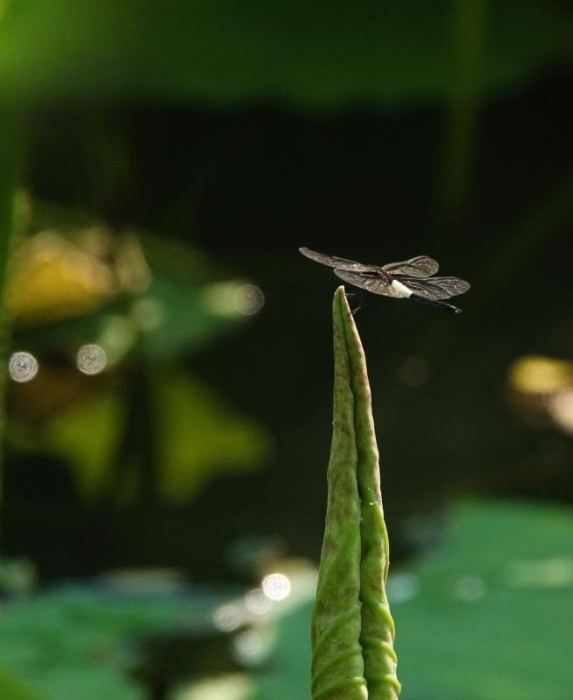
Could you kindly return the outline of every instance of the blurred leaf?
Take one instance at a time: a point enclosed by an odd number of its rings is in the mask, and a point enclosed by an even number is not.
[[[41,691],[51,700],[99,700],[106,697],[116,700],[143,700],[147,695],[125,673],[138,655],[137,642],[138,636],[155,633],[168,628],[180,629],[183,623],[191,630],[204,630],[209,624],[212,629],[211,615],[214,607],[229,600],[230,591],[213,594],[197,589],[187,589],[180,593],[154,595],[119,589],[102,580],[100,584],[69,587],[16,603],[4,604],[0,637],[0,659],[6,668],[25,678],[31,686]],[[40,700],[31,694],[21,696],[14,695],[13,700]],[[12,696],[1,694],[2,700],[12,700]],[[0,692],[3,679],[0,675]]]
[[[244,290],[257,289],[241,280],[212,281],[219,279],[216,268],[204,257],[188,246],[145,232],[115,231],[93,222],[79,224],[80,213],[43,204],[38,217],[51,226],[24,241],[16,251],[14,268],[8,289],[8,309],[18,325],[18,340],[37,348],[51,348],[71,355],[88,340],[103,346],[112,365],[123,356],[132,352],[153,361],[197,350],[222,333],[236,328],[261,308],[248,308]],[[149,270],[147,253],[154,271]]]
[[[268,437],[255,422],[234,410],[196,378],[192,378],[181,368],[163,368],[154,372],[154,419],[153,428],[156,432],[161,489],[166,497],[175,500],[186,500],[211,477],[224,471],[249,470],[256,469],[268,454],[270,447]],[[109,390],[94,395],[82,404],[76,404],[52,420],[46,428],[46,441],[51,450],[66,457],[72,466],[84,493],[94,493],[106,486],[112,460],[123,433],[123,402],[117,391]]]
[[[172,700],[247,700],[249,691],[252,684],[248,677],[240,674],[229,674],[217,679],[209,679],[195,683],[190,687],[185,687],[175,694]]]
[[[162,482],[164,495],[172,501],[188,499],[213,476],[230,471],[250,471],[258,468],[268,456],[271,448],[269,437],[256,422],[233,409],[197,378],[175,368],[170,371],[164,370],[155,376],[158,411],[156,415],[159,446],[162,468]]]
[[[0,697],[4,700],[43,700],[41,696],[37,694],[25,686],[18,680],[14,678],[0,667]]]
[[[393,610],[400,633],[397,642],[401,659],[400,670],[403,685],[403,700],[418,698],[447,700],[499,698],[505,700],[567,700],[571,694],[570,651],[573,645],[573,514],[565,509],[508,502],[463,503],[452,510],[444,536],[443,547],[409,573],[394,578]]]
[[[278,99],[309,107],[326,107],[335,104],[441,98],[448,90],[451,55],[449,48],[450,2],[409,1],[383,4],[373,0],[356,3],[295,2],[288,0],[271,3],[253,0],[237,3],[230,0],[169,0],[159,4],[145,0],[100,0],[96,3],[79,3],[74,0],[6,0],[0,7],[3,35],[0,50],[0,91],[17,102],[63,99],[76,105],[79,99],[130,100],[136,98],[204,101],[224,103],[256,99]],[[547,0],[509,0],[491,4],[489,47],[485,84],[490,91],[525,80],[549,62],[569,52],[573,18],[561,4]]]
[[[310,698],[310,676],[311,652],[309,631],[311,622],[312,608],[312,602],[307,600],[301,600],[299,604],[291,609],[277,621],[271,668],[270,672],[259,674],[253,678],[253,688],[247,696],[248,700],[291,700],[295,698]]]
[[[402,686],[401,700],[492,700],[569,700],[571,693],[571,650],[573,643],[573,513],[568,509],[511,502],[484,501],[461,504],[451,510],[443,535],[442,546],[407,571],[391,574],[389,581],[389,595],[398,631],[399,669]],[[309,634],[311,603],[292,609],[276,623],[276,645],[270,672],[255,680],[256,692],[248,700],[286,700],[308,696],[310,657]]]
[[[72,405],[70,409],[58,415],[45,427],[45,445],[52,451],[66,459],[74,472],[80,488],[85,495],[94,495],[106,487],[110,474],[111,461],[122,434],[122,400],[115,390],[96,394],[81,404]]]
[[[87,313],[97,308],[110,299],[114,292],[114,282],[111,270],[94,256],[89,255],[55,231],[45,231],[25,241],[18,247],[14,269],[7,292],[7,309],[16,322],[24,321],[28,324],[40,323],[44,325],[47,321]]]
[[[216,307],[210,300],[210,294],[218,285],[190,286],[160,273],[156,273],[145,296],[134,308],[138,326],[144,329],[139,338],[137,353],[151,360],[177,356],[185,352],[196,351],[221,334],[238,326],[248,318],[233,307],[233,293],[239,293],[242,286],[242,282],[228,282],[228,301]]]

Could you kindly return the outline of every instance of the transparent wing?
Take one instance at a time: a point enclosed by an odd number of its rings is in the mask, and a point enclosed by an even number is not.
[[[299,248],[299,250],[302,254],[310,259],[327,266],[343,270],[358,272],[370,272],[374,273],[381,269],[377,266],[371,265],[366,265],[350,260],[338,257],[328,255],[313,251],[304,247]]]
[[[402,262],[390,263],[383,266],[384,270],[397,277],[402,276],[412,278],[425,279],[435,274],[439,268],[439,263],[434,259],[427,256],[418,256]]]
[[[401,282],[407,286],[415,294],[429,300],[436,300],[447,299],[467,292],[471,286],[467,281],[454,277],[437,277],[423,280],[417,279],[409,279],[401,278]]]
[[[355,272],[337,267],[334,270],[335,275],[344,281],[349,283],[361,289],[363,289],[375,294],[393,297],[400,297],[401,295],[394,290],[390,285],[389,281],[379,274]]]

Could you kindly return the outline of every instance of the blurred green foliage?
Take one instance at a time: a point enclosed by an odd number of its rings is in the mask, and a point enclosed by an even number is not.
[[[160,494],[168,502],[183,503],[194,496],[207,480],[220,476],[227,471],[256,469],[268,456],[270,446],[268,437],[258,424],[234,410],[196,378],[192,378],[184,368],[173,365],[152,370],[152,411],[154,419],[149,429],[154,432],[157,462],[160,466],[159,485]],[[67,458],[76,475],[83,494],[92,498],[110,487],[110,462],[127,426],[122,394],[112,389],[91,396],[83,403],[61,413],[48,423],[38,446]],[[125,503],[133,498],[133,481],[130,489],[114,493],[119,502]],[[127,459],[122,462],[121,469],[129,472],[137,467]],[[26,441],[29,446],[35,443],[28,431]],[[20,433],[19,442],[24,439]]]
[[[179,687],[196,688],[200,698],[203,686],[216,678],[232,684],[239,673],[243,679],[242,696],[255,691],[257,697],[290,698],[294,689],[307,685],[308,668],[304,668],[310,649],[307,617],[292,613],[306,606],[314,591],[316,577],[304,574],[293,581],[293,592],[288,602],[269,604],[266,613],[248,613],[243,590],[219,587],[216,591],[180,586],[169,591],[162,582],[161,574],[127,574],[73,586],[66,586],[6,604],[3,612],[4,622],[0,630],[0,654],[6,668],[22,677],[48,700],[75,700],[79,697],[94,700],[104,693],[114,700],[133,700],[151,697],[174,698]],[[217,629],[213,622],[214,613],[232,608],[247,621],[226,632]],[[249,658],[249,652],[241,651],[241,636],[246,632],[260,640],[261,650]],[[19,696],[6,696],[6,700],[20,700]]]
[[[45,700],[45,698],[28,688],[19,680],[15,678],[0,667],[0,696],[5,700]]]
[[[139,645],[147,634],[183,628],[200,637],[211,626],[210,617],[215,606],[229,599],[230,593],[211,594],[196,592],[192,595],[140,595],[107,590],[103,580],[99,585],[64,588],[7,605],[3,612],[3,622],[0,631],[0,654],[4,667],[26,679],[27,683],[50,700],[75,700],[80,697],[90,700],[99,700],[105,696],[118,700],[136,700],[147,697],[144,688],[128,675],[141,657]]]
[[[424,3],[412,1],[384,4],[371,0],[356,3],[286,0],[273,2],[220,0],[170,0],[158,4],[149,0],[78,2],[71,0],[4,0],[2,11],[3,38],[0,48],[0,91],[15,102],[101,100],[166,99],[179,101],[198,100],[225,105],[260,97],[282,100],[304,107],[329,107],[337,104],[441,98],[449,92],[451,54],[448,50],[452,3],[447,1]],[[547,0],[518,0],[488,4],[488,42],[484,57],[483,86],[490,91],[520,82],[544,63],[570,51],[571,18],[558,3]]]
[[[452,509],[439,549],[410,571],[414,578],[401,579],[407,589],[413,586],[411,598],[393,606],[398,630],[397,645],[401,662],[400,671],[405,690],[403,698],[455,700],[461,697],[482,700],[501,697],[505,700],[565,700],[570,694],[571,675],[568,661],[573,640],[573,561],[571,546],[573,535],[573,516],[569,509],[507,501],[463,503]],[[397,579],[396,593],[400,592],[400,574]]]
[[[482,700],[566,700],[570,694],[571,679],[569,659],[573,636],[573,559],[571,552],[573,517],[569,510],[509,501],[469,501],[454,506],[448,514],[440,544],[422,560],[407,570],[391,569],[389,593],[397,630],[398,670],[402,685],[401,699]],[[260,689],[248,700],[305,697],[305,680],[300,671],[310,664],[310,650],[302,643],[312,611],[309,604],[296,610],[279,625],[276,655],[284,662],[276,664],[271,676],[260,680]],[[298,628],[301,639],[300,646],[292,640]]]
[[[573,625],[573,562],[570,544],[573,533],[573,518],[568,511],[510,501],[461,502],[450,511],[440,545],[422,561],[406,570],[392,572],[389,591],[398,632],[397,642],[404,699],[425,698],[488,700],[493,697],[509,700],[566,700],[570,689],[569,660]],[[135,685],[122,675],[141,660],[141,642],[148,634],[177,632],[183,623],[191,635],[202,635],[217,604],[230,601],[229,595],[196,591],[184,596],[159,594],[152,598],[107,593],[103,587],[62,589],[6,605],[0,630],[0,654],[6,668],[25,676],[33,687],[44,690],[49,700],[73,700],[80,695],[89,700],[105,690],[114,700],[143,697]],[[273,629],[268,667],[258,670],[237,696],[250,700],[285,700],[307,696],[310,664],[309,629],[314,583],[307,581],[281,615],[260,622]],[[229,675],[228,684],[235,686],[234,674]],[[180,671],[185,678],[185,661]]]
[[[99,263],[52,235],[38,234],[39,253],[34,249],[22,266],[24,270],[13,281],[12,298],[18,301],[19,317],[28,322],[15,328],[13,344],[25,347],[39,359],[43,370],[33,385],[11,387],[19,402],[12,415],[9,435],[12,447],[24,454],[40,450],[66,459],[84,494],[94,496],[112,492],[116,504],[131,502],[142,489],[144,462],[152,462],[154,500],[164,499],[185,503],[204,483],[226,471],[257,469],[270,454],[270,439],[258,424],[237,412],[175,359],[202,348],[239,327],[249,318],[236,302],[245,286],[241,280],[209,281],[208,266],[193,259],[188,251],[178,252],[173,265],[156,263],[152,254],[162,246],[156,242],[145,262],[152,266],[140,291],[117,295],[109,302],[105,296],[88,298],[78,282],[90,280],[91,266]],[[88,342],[94,343],[106,351],[109,365],[102,377],[83,378],[74,365],[78,348]],[[187,256],[191,262],[183,276],[177,272],[181,257]],[[57,366],[50,368],[50,357],[63,356],[67,370]],[[68,317],[51,321],[48,314],[66,312]],[[89,304],[86,312],[81,314],[81,304]],[[201,267],[194,281],[193,269]],[[107,270],[96,268],[99,275]]]

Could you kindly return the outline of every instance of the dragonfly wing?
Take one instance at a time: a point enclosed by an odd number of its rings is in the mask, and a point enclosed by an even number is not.
[[[389,282],[384,279],[380,274],[364,274],[359,272],[355,272],[337,267],[334,270],[335,275],[346,282],[358,288],[363,289],[372,293],[385,296],[396,297],[402,296],[391,287]]]
[[[330,267],[348,271],[361,272],[375,272],[381,269],[377,266],[371,265],[366,265],[350,260],[334,256],[331,256],[311,250],[305,247],[298,248],[303,255],[319,263]]]
[[[435,260],[427,256],[418,256],[402,262],[390,263],[383,266],[383,269],[393,275],[411,278],[425,279],[435,274],[439,268],[439,263]]]
[[[342,258],[331,256],[313,251],[305,247],[298,248],[303,255],[317,262],[334,268],[340,265],[353,265],[358,264],[353,261]]]
[[[429,300],[438,300],[447,299],[467,292],[471,286],[467,281],[454,277],[436,277],[424,280],[416,279],[409,279],[401,278],[402,282],[417,295]]]

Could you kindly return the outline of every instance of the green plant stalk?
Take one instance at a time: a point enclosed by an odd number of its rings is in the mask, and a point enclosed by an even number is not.
[[[484,99],[484,75],[486,44],[488,29],[488,2],[484,0],[455,0],[452,4],[452,54],[450,63],[452,67],[448,121],[447,138],[443,160],[441,178],[441,203],[446,212],[455,212],[467,205],[471,189],[472,172],[475,167],[475,155],[481,109]]]
[[[389,560],[388,538],[383,515],[379,473],[379,460],[371,408],[371,398],[363,349],[343,288],[335,292],[333,308],[335,362],[333,436],[328,472],[328,502],[315,605],[312,623],[312,700],[396,700],[401,687],[396,676],[397,661],[393,646],[395,630],[385,591]]]
[[[400,688],[396,673],[397,659],[394,647],[395,628],[385,589],[389,565],[389,543],[381,496],[379,458],[372,411],[372,403],[365,356],[358,332],[344,295],[342,304],[349,310],[343,316],[345,323],[347,346],[354,399],[354,422],[358,459],[357,479],[361,506],[360,534],[361,538],[361,574],[360,597],[362,604],[362,623],[360,641],[363,652],[365,672],[370,700],[393,700],[399,696]]]
[[[17,174],[17,160],[20,130],[17,115],[11,110],[3,109],[0,104],[0,477],[2,464],[2,455],[4,444],[5,422],[5,394],[6,388],[9,341],[9,333],[6,309],[6,292],[10,259],[13,242],[15,225],[15,198]],[[0,480],[0,499],[1,497],[1,478]]]
[[[360,504],[357,479],[357,455],[354,428],[354,400],[350,379],[350,370],[341,305],[336,297],[333,308],[334,324],[334,392],[333,435],[327,476],[328,482],[327,513],[311,632],[312,644],[312,700],[362,700],[368,697],[360,639],[361,623],[360,579]]]

